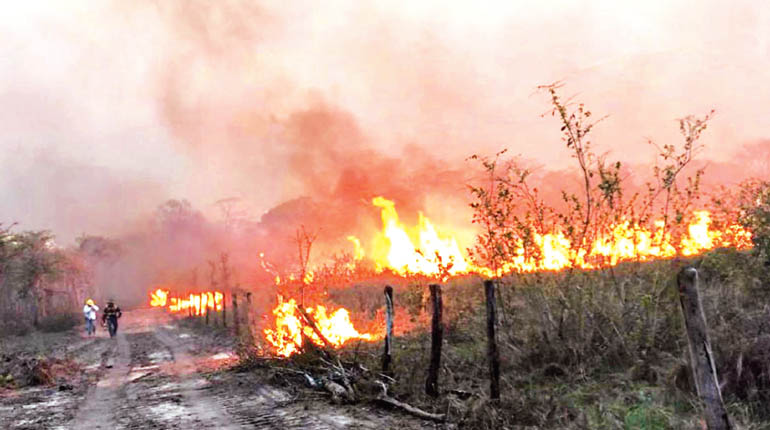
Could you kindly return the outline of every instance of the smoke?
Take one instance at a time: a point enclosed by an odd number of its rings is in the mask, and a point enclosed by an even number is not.
[[[534,89],[540,84],[566,80],[565,96],[574,94],[597,114],[611,116],[594,130],[597,149],[634,166],[652,163],[655,151],[645,143],[648,138],[661,144],[679,141],[676,118],[716,109],[717,115],[704,135],[707,176],[722,184],[736,181],[752,172],[767,173],[767,70],[770,65],[770,7],[747,1],[734,2],[728,10],[718,1],[649,3],[628,6],[613,1],[486,4],[451,2],[361,2],[350,0],[298,4],[282,1],[147,1],[128,2],[59,2],[55,10],[43,2],[23,2],[7,7],[0,21],[0,155],[0,222],[20,221],[22,228],[50,228],[65,245],[84,233],[134,239],[132,251],[168,266],[199,264],[224,249],[233,249],[245,273],[255,267],[254,253],[263,250],[286,259],[291,251],[282,248],[300,224],[317,231],[330,249],[343,247],[346,234],[364,234],[378,227],[378,212],[369,203],[376,194],[393,199],[408,222],[421,209],[439,223],[467,229],[469,215],[464,185],[473,173],[464,159],[473,153],[492,154],[505,147],[540,166],[552,185],[562,184],[570,175],[559,173],[573,163],[560,140],[556,121],[546,115],[547,97]],[[150,253],[157,207],[170,198],[188,200],[210,226],[197,232],[195,250],[182,262],[158,256],[178,252],[177,245]],[[225,197],[238,204],[238,228],[232,229],[219,201]],[[162,269],[138,257],[132,264]],[[141,282],[161,277],[147,274]]]

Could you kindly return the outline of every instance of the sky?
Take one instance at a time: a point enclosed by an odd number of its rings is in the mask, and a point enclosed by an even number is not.
[[[584,102],[596,114],[608,115],[593,136],[598,149],[628,162],[651,162],[654,153],[646,139],[662,143],[678,142],[677,118],[717,111],[703,140],[703,158],[722,162],[740,156],[746,146],[769,138],[770,3],[751,1],[508,1],[504,2],[402,1],[256,1],[140,0],[128,2],[110,1],[6,2],[0,23],[0,223],[19,222],[22,229],[50,229],[65,243],[84,233],[113,234],[128,230],[167,198],[186,198],[206,213],[216,213],[215,201],[236,196],[255,218],[284,200],[330,191],[336,174],[357,162],[386,167],[380,160],[421,160],[421,165],[460,166],[471,153],[492,154],[503,148],[555,170],[568,166],[571,160],[562,147],[555,120],[546,115],[549,100],[536,86],[562,80],[564,94]]]

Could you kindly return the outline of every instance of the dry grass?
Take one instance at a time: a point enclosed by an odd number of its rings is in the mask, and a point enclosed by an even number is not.
[[[717,250],[697,259],[625,264],[606,271],[543,273],[511,277],[502,283],[499,294],[501,314],[499,328],[502,374],[502,400],[493,403],[488,397],[484,306],[480,279],[468,278],[451,282],[443,288],[446,327],[440,379],[442,394],[437,400],[423,394],[430,347],[430,333],[419,331],[396,339],[393,372],[397,380],[392,395],[433,412],[447,413],[451,420],[465,428],[512,428],[529,425],[538,428],[561,428],[696,429],[702,426],[688,366],[687,349],[674,281],[676,272],[686,264],[700,268],[702,293],[723,393],[734,420],[743,428],[764,428],[770,425],[770,337],[766,336],[770,310],[765,304],[770,296],[770,274],[764,264],[752,255],[731,250]],[[425,315],[424,284],[396,286],[396,304],[414,316]],[[339,303],[358,311],[372,312],[382,296],[363,286],[334,296]],[[380,364],[381,344],[351,345],[342,352],[345,358],[376,370]]]

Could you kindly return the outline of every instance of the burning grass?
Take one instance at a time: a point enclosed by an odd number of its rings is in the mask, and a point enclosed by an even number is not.
[[[467,428],[501,428],[527,425],[542,428],[636,428],[646,422],[649,428],[701,428],[699,409],[688,371],[687,349],[674,286],[674,275],[682,264],[695,264],[703,275],[704,303],[709,321],[717,367],[724,385],[724,395],[735,420],[749,429],[770,425],[766,376],[770,370],[762,361],[767,354],[763,345],[768,314],[764,304],[770,296],[770,272],[750,254],[728,249],[705,254],[696,260],[622,264],[611,271],[580,271],[570,276],[568,285],[566,272],[515,275],[501,283],[499,336],[502,366],[502,399],[495,403],[488,398],[484,308],[479,279],[468,278],[447,284],[444,289],[446,324],[444,351],[440,376],[441,395],[437,400],[423,394],[430,347],[430,335],[422,328],[395,340],[392,373],[396,381],[389,387],[393,396],[431,412],[448,412],[448,419]],[[341,357],[369,369],[379,369],[382,344],[354,343],[342,349]],[[423,287],[415,285],[398,287],[397,303],[408,294],[424,296]],[[403,310],[417,315],[425,311],[418,305]]]
[[[695,264],[703,274],[705,302],[718,369],[725,378],[725,394],[735,420],[746,425],[770,425],[766,375],[764,330],[768,312],[763,303],[770,295],[766,245],[767,193],[734,199],[730,194],[712,196],[710,204],[701,204],[700,170],[685,178],[679,177],[699,148],[698,141],[712,114],[679,120],[685,144],[659,146],[659,162],[643,192],[624,189],[620,163],[610,163],[592,151],[587,135],[596,124],[582,104],[563,104],[553,85],[544,87],[552,99],[552,115],[559,119],[566,146],[578,163],[584,190],[562,190],[562,205],[549,205],[529,182],[532,171],[520,168],[515,161],[472,156],[480,161],[489,182],[471,186],[473,221],[480,228],[475,245],[465,254],[451,230],[434,225],[422,212],[413,228],[401,223],[393,201],[377,196],[371,203],[381,209],[382,229],[370,242],[348,235],[355,249],[350,261],[313,267],[308,260],[315,235],[303,229],[296,231],[300,265],[296,273],[274,273],[278,298],[269,320],[261,325],[269,358],[279,356],[296,367],[273,366],[332,393],[335,398],[358,399],[357,386],[378,385],[383,391],[375,398],[407,402],[468,428],[507,428],[524,425],[549,428],[700,428],[699,412],[687,366],[685,341],[673,280],[682,263]],[[441,393],[437,400],[422,393],[428,353],[427,283],[443,282],[445,345],[440,371]],[[481,277],[498,278],[499,333],[503,396],[492,402],[486,394],[485,330]],[[392,377],[378,373],[383,325],[381,288],[385,277],[395,287],[396,339]],[[275,267],[262,261],[266,271]]]
[[[275,329],[267,328],[263,330],[267,343],[275,348],[275,353],[281,356],[287,357],[302,350],[305,339],[320,347],[326,346],[339,348],[351,340],[360,340],[373,341],[381,336],[358,332],[351,321],[349,311],[343,307],[327,314],[326,306],[319,305],[302,310],[293,298],[285,302],[279,295],[279,302],[277,307],[273,309],[272,313],[275,317]]]

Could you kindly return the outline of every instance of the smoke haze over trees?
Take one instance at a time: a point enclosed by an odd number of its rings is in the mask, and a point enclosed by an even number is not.
[[[662,143],[677,140],[676,117],[717,109],[700,158],[707,169],[706,182],[725,184],[770,172],[769,159],[766,70],[770,67],[770,9],[748,1],[733,2],[728,10],[717,1],[701,2],[696,9],[684,0],[664,6],[641,4],[625,9],[608,0],[581,4],[566,1],[547,6],[515,1],[496,9],[442,2],[360,4],[355,1],[294,5],[283,2],[226,1],[62,2],[55,11],[42,1],[9,6],[0,21],[0,186],[0,222],[19,222],[18,230],[50,230],[60,246],[94,249],[108,248],[121,258],[99,256],[95,277],[109,291],[181,276],[220,252],[229,251],[245,273],[257,267],[256,254],[269,246],[274,258],[289,259],[292,233],[300,224],[319,231],[320,254],[346,248],[345,235],[379,229],[378,211],[370,205],[373,195],[392,198],[407,221],[421,209],[439,223],[464,229],[470,219],[465,184],[475,175],[464,158],[473,153],[492,154],[505,147],[527,161],[553,190],[575,183],[555,129],[540,117],[548,103],[534,91],[537,85],[565,79],[567,88],[609,119],[596,128],[597,153],[608,151],[623,162],[626,175],[649,167],[655,152],[646,139]]]

